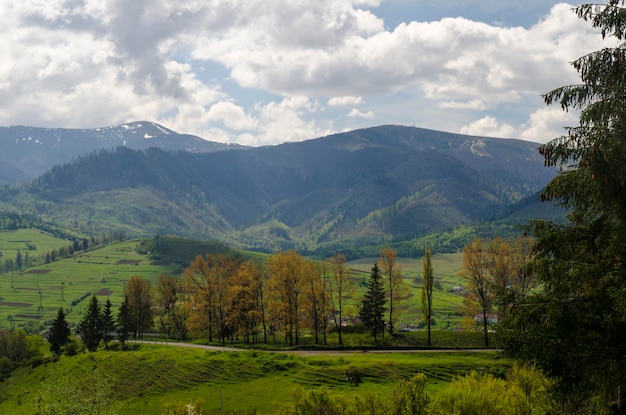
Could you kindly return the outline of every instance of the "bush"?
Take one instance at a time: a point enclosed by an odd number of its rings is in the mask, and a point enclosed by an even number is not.
[[[69,342],[65,345],[63,346],[62,351],[65,355],[70,356],[74,356],[84,351],[84,347],[81,341],[75,337],[72,337]]]
[[[10,359],[7,357],[0,357],[0,378],[4,378],[14,370],[16,366],[14,362]]]
[[[357,368],[353,366],[352,366],[348,368],[344,374],[345,379],[352,385],[354,386],[358,386],[363,381],[362,378],[362,372]]]

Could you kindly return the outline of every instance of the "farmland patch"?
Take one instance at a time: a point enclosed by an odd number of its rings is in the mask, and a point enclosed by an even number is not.
[[[109,288],[101,288],[94,294],[97,296],[110,296],[113,292],[114,291]]]
[[[29,303],[20,302],[0,301],[0,306],[19,307],[23,308],[27,308],[33,306],[33,304]]]
[[[142,261],[140,260],[133,260],[127,259],[123,259],[116,262],[120,265],[137,265]]]
[[[38,320],[42,319],[43,316],[42,315],[32,314],[19,314],[15,315],[16,318],[29,319]]]

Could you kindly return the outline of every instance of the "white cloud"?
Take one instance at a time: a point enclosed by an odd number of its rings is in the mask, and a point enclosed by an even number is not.
[[[243,108],[228,101],[221,101],[211,106],[207,114],[208,121],[215,121],[223,123],[227,128],[240,131],[241,130],[252,130],[257,129],[258,121],[246,114]]]
[[[500,124],[494,117],[488,116],[485,117],[473,122],[468,125],[461,128],[460,132],[463,134],[479,136],[503,138],[510,138],[514,131],[513,127],[505,123]]]
[[[574,127],[578,125],[578,113],[574,111],[566,112],[559,107],[541,108],[532,113],[528,123],[522,126],[522,130],[519,137],[525,140],[544,143],[565,134],[566,132],[565,127]]]
[[[373,111],[363,112],[355,108],[353,108],[348,115],[350,117],[356,117],[370,119],[374,119],[375,115]]]
[[[328,105],[332,107],[335,106],[340,106],[357,105],[361,103],[362,101],[362,97],[348,96],[343,96],[339,97],[333,97],[328,100]]]
[[[483,110],[487,108],[486,103],[481,100],[475,99],[476,100],[464,101],[444,101],[439,104],[439,107],[443,109],[462,109]]]
[[[319,129],[307,116],[316,110],[315,106],[307,97],[295,97],[293,98],[286,98],[279,102],[273,102],[263,105],[256,105],[256,111],[258,112],[260,121],[260,129],[257,140],[257,145],[266,145],[278,142],[291,141],[300,141],[320,136],[327,135],[334,132],[332,129]]]

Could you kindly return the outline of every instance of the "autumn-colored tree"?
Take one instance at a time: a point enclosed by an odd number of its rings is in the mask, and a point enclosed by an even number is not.
[[[188,294],[186,298],[190,304],[189,308],[190,314],[186,324],[194,335],[198,335],[206,330],[208,335],[209,342],[213,341],[215,314],[215,281],[212,274],[212,270],[207,261],[199,254],[184,271],[182,282],[184,291]]]
[[[237,273],[239,262],[235,256],[219,254],[218,255],[208,254],[204,257],[198,256],[185,270],[183,276],[183,284],[184,290],[188,295],[187,300],[194,304],[193,311],[188,320],[188,327],[195,333],[208,331],[209,341],[213,341],[213,335],[217,333],[218,341],[223,342],[232,333],[227,323],[229,308],[229,286],[231,278]]]
[[[174,326],[174,312],[176,304],[178,300],[179,279],[169,275],[160,274],[157,279],[155,289],[156,299],[155,304],[159,330],[168,337],[170,337],[175,329]]]
[[[517,273],[515,259],[511,246],[507,240],[503,240],[500,236],[487,241],[486,260],[487,269],[490,287],[490,291],[494,297],[493,302],[498,308],[498,318],[503,317],[506,312],[506,302],[501,300],[506,289],[512,285],[513,279]]]
[[[268,302],[270,287],[268,283],[268,271],[266,266],[260,266],[258,275],[257,273],[258,280],[258,284],[256,284],[257,290],[257,308],[260,313],[260,322],[262,326],[263,338],[263,342],[267,344],[267,337],[268,329],[267,325],[268,317]]]
[[[397,264],[396,257],[396,251],[390,247],[386,247],[381,250],[380,255],[379,266],[381,273],[386,279],[386,290],[388,309],[388,330],[390,335],[393,335],[395,325],[400,315],[399,305],[409,292],[403,279],[401,267]]]
[[[460,274],[468,283],[469,291],[469,295],[475,300],[479,307],[482,314],[482,318],[485,347],[489,347],[488,330],[488,314],[491,310],[492,304],[492,286],[489,276],[489,260],[487,251],[481,238],[478,238],[463,248],[463,268]]]
[[[231,328],[227,324],[230,303],[229,300],[229,292],[231,281],[238,272],[239,262],[235,256],[231,255],[224,255],[220,254],[213,257],[213,276],[215,280],[215,298],[216,314],[218,326],[218,333],[220,342],[225,342],[226,338],[233,335]]]
[[[314,334],[315,343],[319,344],[319,332],[325,330],[328,314],[328,294],[325,289],[320,270],[317,264],[311,261],[305,261],[303,268],[305,308],[309,323],[313,330]]]
[[[421,307],[427,328],[428,347],[432,345],[431,340],[431,320],[433,316],[433,307],[432,303],[433,299],[434,283],[434,276],[432,262],[432,254],[430,248],[426,248],[422,262],[423,273],[422,282]]]
[[[130,320],[134,338],[142,338],[145,331],[151,327],[153,322],[153,312],[152,307],[153,303],[151,289],[151,281],[140,276],[132,276],[126,283],[124,287],[124,293],[128,301],[128,305],[130,313]]]
[[[300,315],[302,308],[304,284],[303,270],[305,263],[300,254],[293,250],[290,250],[271,255],[268,259],[268,267],[270,275],[270,282],[272,295],[271,300],[271,307],[274,321],[281,323],[285,333],[285,338],[291,346],[299,344],[300,328],[301,328]]]
[[[257,264],[251,261],[246,261],[239,266],[236,273],[230,279],[229,292],[230,305],[226,323],[236,335],[242,335],[245,342],[255,342],[258,331],[258,326],[261,321],[261,312],[258,299],[261,270]]]
[[[350,277],[350,270],[346,263],[346,258],[342,253],[338,253],[329,259],[331,274],[330,287],[330,299],[331,315],[337,331],[339,344],[343,344],[342,335],[342,326],[345,310],[348,303],[351,299],[355,289],[354,283]]]

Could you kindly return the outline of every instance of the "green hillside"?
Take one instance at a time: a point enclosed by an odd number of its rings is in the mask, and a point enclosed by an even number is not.
[[[155,238],[147,240],[130,240],[87,251],[79,251],[71,257],[17,271],[0,274],[0,328],[25,328],[29,331],[38,332],[45,328],[46,322],[54,318],[59,307],[63,307],[67,314],[68,321],[75,323],[79,320],[91,294],[95,294],[104,302],[108,297],[116,308],[122,302],[124,284],[131,276],[138,275],[153,280],[160,274],[180,275],[184,267],[199,254],[226,252],[228,248],[221,244],[211,242],[186,240],[178,238]],[[37,249],[27,251],[33,256],[40,256],[51,250],[67,246],[69,242],[32,229],[21,229],[13,232],[0,232],[0,249],[5,257],[16,255],[18,248],[25,252],[26,245],[34,245]]]
[[[308,390],[324,387],[333,393],[348,397],[372,393],[384,396],[398,381],[419,373],[427,374],[429,380],[428,389],[435,393],[457,376],[474,371],[502,376],[511,366],[511,361],[492,352],[482,353],[404,353],[382,354],[356,352],[337,355],[306,356],[280,353],[242,352],[231,353],[176,347],[143,345],[132,352],[99,351],[70,357],[62,356],[58,361],[32,368],[19,369],[6,381],[0,385],[0,413],[28,415],[37,413],[37,406],[48,408],[57,403],[117,409],[121,414],[162,414],[162,404],[173,401],[190,402],[199,398],[203,403],[203,414],[233,413],[273,414],[277,403],[293,398],[294,387],[301,386]],[[359,374],[363,381],[357,386],[345,378],[348,371]]]

